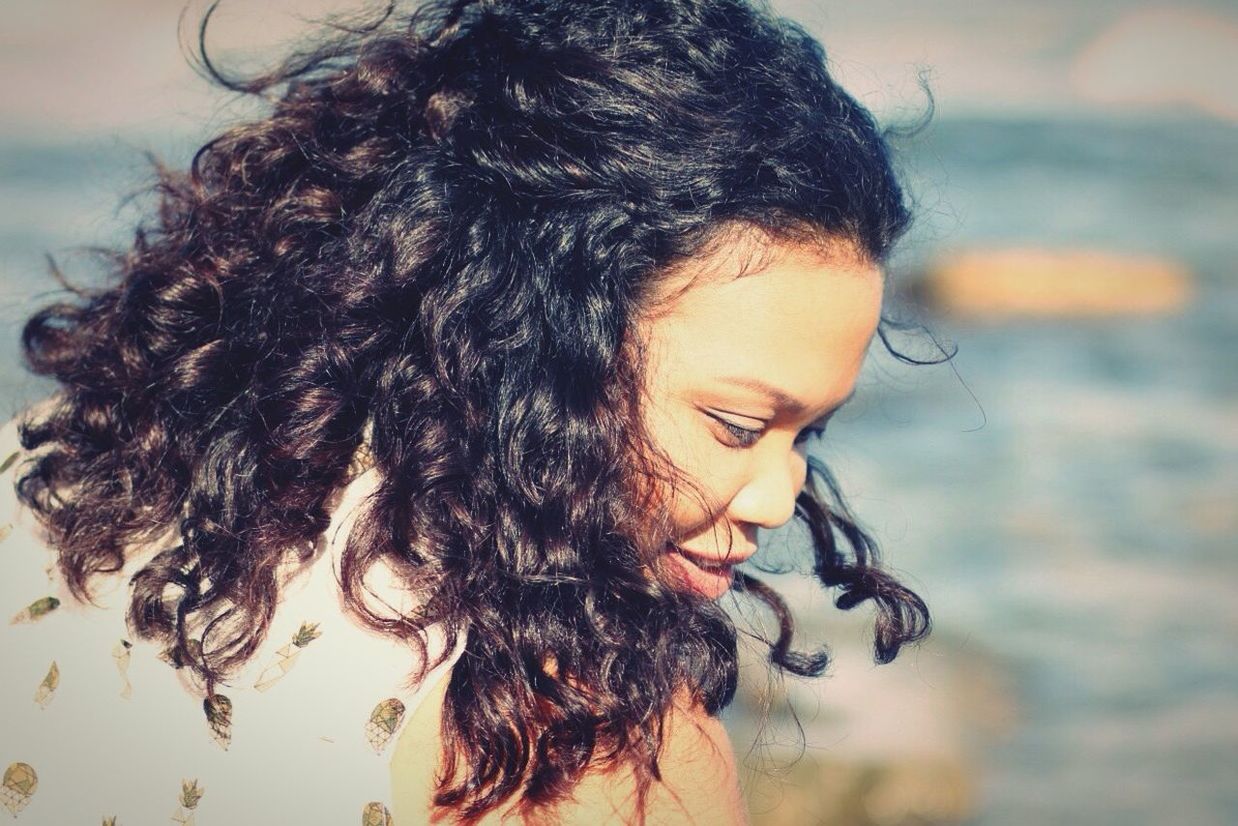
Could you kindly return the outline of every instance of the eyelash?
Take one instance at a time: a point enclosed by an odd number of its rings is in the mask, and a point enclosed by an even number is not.
[[[735,449],[744,449],[752,447],[765,431],[741,427],[718,416],[709,414],[718,422],[732,435],[738,440],[739,444],[727,446]],[[795,442],[800,443],[810,436],[823,436],[827,428],[820,426],[806,428],[797,435]]]
[[[763,431],[740,427],[720,417],[713,416],[724,428],[729,433],[738,440],[739,444],[727,445],[729,447],[740,449],[748,448],[754,445],[761,435]]]

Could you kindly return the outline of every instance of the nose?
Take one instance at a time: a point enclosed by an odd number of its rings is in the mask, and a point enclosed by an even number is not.
[[[805,457],[801,450],[794,449],[787,453],[773,456],[762,460],[746,483],[733,498],[728,509],[730,517],[735,521],[770,529],[777,528],[791,519],[794,514],[796,498],[805,484],[807,469]]]

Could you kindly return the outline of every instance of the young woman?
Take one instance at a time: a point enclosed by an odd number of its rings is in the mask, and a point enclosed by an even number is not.
[[[31,370],[58,380],[61,391],[0,433],[6,497],[0,500],[0,592],[14,620],[0,631],[2,801],[24,822],[371,823],[744,822],[730,747],[716,717],[736,687],[736,629],[719,601],[732,590],[767,604],[782,621],[769,661],[794,674],[820,674],[825,656],[794,651],[784,602],[741,563],[757,551],[758,530],[801,518],[812,536],[815,574],[843,608],[876,603],[876,658],[885,662],[928,630],[925,605],[876,566],[872,541],[850,518],[825,467],[805,452],[849,394],[881,318],[884,261],[910,219],[875,122],[828,74],[820,45],[797,26],[740,0],[456,0],[344,30],[261,78],[237,81],[204,64],[226,86],[270,99],[270,113],[212,139],[185,173],[159,169],[158,212],[114,260],[114,279],[35,314],[22,339]]]

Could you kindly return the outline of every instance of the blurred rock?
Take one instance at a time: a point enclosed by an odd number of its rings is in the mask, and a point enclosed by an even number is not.
[[[754,826],[802,826],[807,823],[834,826],[946,826],[963,822],[974,814],[975,783],[961,764],[947,760],[910,760],[849,762],[807,753],[803,758],[781,772],[759,774],[744,788]]]
[[[829,639],[834,660],[824,678],[773,678],[763,662],[764,647],[754,643],[741,646],[741,682],[726,721],[738,753],[745,796],[754,826],[813,824],[826,826],[941,826],[964,823],[976,815],[977,788],[988,743],[1013,729],[1018,717],[1010,680],[996,659],[969,642],[938,631],[921,647],[906,650],[891,665],[875,666],[864,639],[863,617],[801,623],[803,640]]]
[[[1181,506],[1181,516],[1194,533],[1200,536],[1218,539],[1228,537],[1238,536],[1238,510],[1235,506],[1233,495],[1209,491],[1188,496]]]
[[[1056,250],[1029,248],[962,251],[943,256],[929,266],[913,290],[917,298],[948,314],[977,319],[998,319],[1014,317],[1095,317],[1166,314],[1178,311],[1190,301],[1193,285],[1189,269],[1176,262],[1150,256],[1139,256],[1092,250]]]

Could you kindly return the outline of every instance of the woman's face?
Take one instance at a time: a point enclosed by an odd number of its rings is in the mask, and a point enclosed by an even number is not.
[[[838,243],[830,253],[777,245],[756,246],[751,240],[729,244],[715,255],[664,279],[642,320],[641,331],[647,354],[645,422],[650,437],[679,473],[680,485],[658,484],[658,499],[667,505],[674,540],[666,547],[666,570],[681,585],[713,599],[725,593],[732,580],[731,566],[755,553],[757,528],[775,528],[792,518],[796,499],[806,480],[805,440],[851,395],[880,315],[883,285],[882,271],[857,257],[854,246]],[[757,267],[740,277],[734,277],[753,252],[762,258]]]

